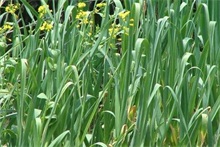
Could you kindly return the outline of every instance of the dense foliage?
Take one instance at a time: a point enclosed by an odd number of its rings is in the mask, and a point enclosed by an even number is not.
[[[56,3],[49,3],[45,0],[41,0],[41,4],[37,9],[26,0],[16,0],[6,4],[1,3],[0,25],[0,145],[5,146],[43,146],[137,146],[220,146],[220,115],[219,111],[220,105],[220,21],[220,1],[212,0],[124,0],[123,5],[120,0],[108,0],[96,3],[92,10],[89,1],[78,1],[60,0]],[[109,13],[110,5],[115,7],[113,13]],[[23,15],[24,9],[29,18],[28,22]],[[102,19],[96,20],[97,16]]]

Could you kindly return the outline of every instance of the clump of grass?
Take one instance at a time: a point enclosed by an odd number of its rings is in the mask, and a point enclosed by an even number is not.
[[[9,5],[12,9],[5,8],[6,12],[0,15],[1,24],[0,29],[0,111],[0,143],[4,146],[156,146],[219,146],[219,122],[220,117],[219,112],[220,97],[219,82],[219,33],[218,1],[190,1],[186,2],[166,0],[162,1],[125,1],[123,6],[119,0],[98,2],[90,12],[88,3],[70,3],[66,0],[59,1],[56,9],[50,9],[46,2],[42,0],[42,4],[37,11],[25,0],[21,0],[25,8],[32,19],[32,23],[23,27],[19,21],[24,21],[20,14],[22,11],[19,5],[13,3]],[[109,14],[109,3],[115,3],[114,15]],[[94,19],[98,14],[103,18],[97,26]]]

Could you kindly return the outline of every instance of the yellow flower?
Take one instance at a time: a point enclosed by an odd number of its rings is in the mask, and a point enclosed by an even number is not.
[[[130,19],[130,24],[128,25],[133,26],[134,26],[134,19]]]
[[[46,9],[50,6],[46,5],[43,5],[39,7],[38,10],[39,13],[46,13]]]
[[[41,31],[45,30],[46,31],[50,31],[53,27],[52,23],[46,22],[46,20],[40,28]]]
[[[99,3],[95,6],[100,8],[102,7],[105,7],[106,5],[106,3]]]
[[[119,38],[116,40],[121,41],[122,41],[122,38]]]
[[[11,25],[7,24],[6,23],[3,27],[4,30],[11,30],[13,27]]]
[[[49,6],[47,5],[43,5],[38,8],[39,16],[41,18],[47,13],[47,9],[49,9]]]
[[[84,23],[82,24],[88,24],[89,22],[87,18],[85,20],[84,18],[82,22]]]
[[[130,23],[129,26],[133,27],[135,25],[132,23]]]
[[[86,7],[86,4],[82,2],[79,2],[78,4],[78,8],[82,8]]]
[[[1,27],[0,28],[0,33],[3,33],[7,31],[12,29],[13,27],[11,23],[7,22]]]
[[[120,25],[116,25],[115,23],[113,24],[112,25],[109,29],[108,32],[109,30],[109,34],[113,39],[116,38],[116,37],[118,34],[121,28]]]
[[[125,20],[125,19],[130,13],[130,11],[124,11],[126,12],[121,12],[119,13],[119,17],[124,20]]]
[[[89,11],[84,11],[80,10],[77,14],[76,17],[77,21],[78,19],[80,23],[78,24],[85,24],[92,23],[90,24],[94,23],[88,19]]]
[[[15,13],[19,8],[20,5],[18,4],[8,4],[10,5],[6,6],[5,11],[12,14],[16,14]]]
[[[87,17],[87,12],[80,10],[76,16],[76,19],[83,19],[86,15]]]

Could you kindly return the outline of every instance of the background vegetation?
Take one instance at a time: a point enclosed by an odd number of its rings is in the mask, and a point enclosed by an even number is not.
[[[0,132],[0,144],[6,146],[95,146],[220,146],[220,115],[219,111],[220,105],[220,46],[219,42],[220,38],[220,1],[216,0],[160,0],[125,0],[123,5],[119,0],[108,0],[94,7],[93,11],[88,11],[89,3],[77,3],[73,1],[61,0],[56,3],[57,8],[46,6],[47,1],[41,0],[42,4],[36,11],[26,0],[15,1],[10,5],[4,6],[5,12],[0,14],[1,27],[0,32]],[[115,3],[114,15],[109,15],[109,3]],[[21,14],[25,9],[31,20],[28,24]],[[94,19],[98,15],[103,16],[100,25],[96,25]],[[17,2],[22,2],[19,6]]]

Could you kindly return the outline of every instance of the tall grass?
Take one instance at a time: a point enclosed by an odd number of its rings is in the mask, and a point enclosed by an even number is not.
[[[33,22],[26,27],[22,26],[16,16],[8,13],[0,14],[1,21],[2,25],[10,20],[13,24],[13,29],[1,33],[0,46],[1,44],[0,69],[1,74],[0,83],[0,144],[6,146],[122,146],[219,146],[220,129],[219,122],[220,91],[219,87],[220,81],[219,23],[219,10],[220,2],[215,0],[186,1],[176,0],[139,0],[125,1],[123,6],[119,0],[105,1],[106,5],[99,9],[99,13],[103,18],[99,26],[94,24],[95,10],[85,13],[81,21],[77,20],[79,13],[88,11],[88,2],[86,7],[80,8],[74,0],[70,3],[66,0],[59,1],[56,9],[50,10],[46,7],[46,18],[39,17],[39,13],[25,0],[20,0],[28,11]],[[52,21],[53,29],[46,31],[40,30],[45,19]],[[113,15],[109,14],[109,3],[115,3],[116,7]],[[7,42],[7,38],[7,34],[11,34],[12,42]],[[128,11],[130,12],[124,19],[121,15]],[[46,0],[42,0],[42,5],[48,4]],[[87,17],[88,22],[84,21]]]

